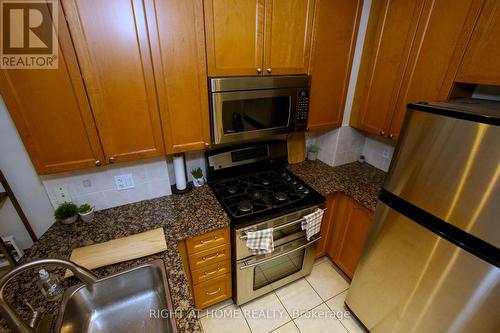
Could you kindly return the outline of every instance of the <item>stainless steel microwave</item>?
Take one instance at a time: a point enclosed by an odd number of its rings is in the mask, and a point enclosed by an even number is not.
[[[309,105],[309,77],[305,75],[295,76],[244,77],[210,78],[210,92],[212,139],[214,144],[218,144],[259,138],[273,135],[306,130]]]

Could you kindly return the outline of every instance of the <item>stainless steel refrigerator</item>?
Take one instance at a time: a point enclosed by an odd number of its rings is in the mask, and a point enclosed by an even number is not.
[[[500,332],[500,102],[471,99],[459,99],[455,101],[409,104],[402,132],[374,217],[374,223],[346,298],[346,305],[371,332],[468,332]]]

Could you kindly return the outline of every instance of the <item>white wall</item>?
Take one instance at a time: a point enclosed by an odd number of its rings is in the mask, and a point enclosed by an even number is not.
[[[34,231],[37,236],[41,236],[53,222],[53,210],[43,185],[36,173],[12,120],[2,99],[0,97],[0,167],[22,208]],[[0,217],[0,234],[4,235],[4,231],[15,230],[23,230],[14,224],[20,221],[5,220]],[[20,232],[19,235],[13,235],[17,239],[25,239],[27,234]],[[2,229],[4,225],[7,229]]]

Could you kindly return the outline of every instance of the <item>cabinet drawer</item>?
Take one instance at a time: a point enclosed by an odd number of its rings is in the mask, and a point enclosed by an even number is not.
[[[231,248],[230,243],[219,246],[203,251],[193,254],[189,255],[189,261],[190,267],[192,271],[202,268],[214,263],[231,259]]]
[[[191,272],[192,277],[192,281],[193,285],[200,283],[221,275],[224,275],[231,272],[231,264],[230,260],[226,260],[206,266],[200,269]]]
[[[195,303],[195,307],[201,309],[220,302],[231,297],[232,296],[231,281],[231,274],[229,273],[222,276],[214,278],[198,284],[193,287]]]
[[[224,228],[195,237],[191,238],[186,241],[187,250],[188,254],[192,254],[218,246],[225,244],[230,242],[230,237],[229,228]]]

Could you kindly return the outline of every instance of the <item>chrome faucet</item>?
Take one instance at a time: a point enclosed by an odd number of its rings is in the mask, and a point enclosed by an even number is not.
[[[27,263],[16,268],[9,272],[0,279],[0,312],[5,319],[12,330],[19,333],[35,333],[35,325],[38,320],[34,318],[30,321],[30,324],[26,324],[21,318],[7,302],[4,298],[4,291],[5,287],[10,280],[24,271],[37,267],[47,265],[56,265],[61,266],[72,271],[77,278],[90,287],[97,281],[97,276],[89,270],[70,261],[59,259],[40,259]],[[35,317],[41,315],[30,306],[31,307]]]

